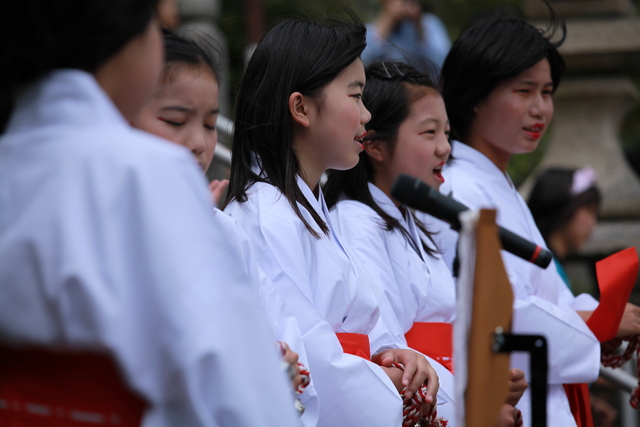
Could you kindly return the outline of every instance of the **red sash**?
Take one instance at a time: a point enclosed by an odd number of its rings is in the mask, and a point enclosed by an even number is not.
[[[109,356],[95,353],[57,352],[41,349],[0,347],[0,427],[31,427],[35,426],[60,427],[90,425],[116,425],[120,427],[135,427],[140,426],[145,405],[145,401],[129,389],[122,380],[119,371]]]
[[[593,427],[592,411],[591,411],[589,385],[585,383],[579,384],[563,384],[570,405],[571,411],[578,427]]]
[[[424,322],[415,322],[413,326],[405,335],[406,340],[409,347],[436,360],[451,372],[453,373],[453,363],[452,332],[453,334],[452,324],[448,323]]]
[[[344,353],[355,355],[363,358],[369,360],[371,359],[369,338],[367,334],[345,333],[336,333],[338,339],[343,349]]]

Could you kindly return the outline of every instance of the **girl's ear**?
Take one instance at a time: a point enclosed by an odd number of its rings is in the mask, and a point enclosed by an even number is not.
[[[374,140],[364,141],[364,150],[369,157],[378,162],[383,162],[387,156],[387,145],[386,141]],[[368,132],[368,136],[372,134],[372,132]]]
[[[290,95],[288,103],[289,112],[294,121],[298,123],[304,127],[309,127],[310,123],[309,116],[309,102],[310,100],[299,92],[295,92]]]

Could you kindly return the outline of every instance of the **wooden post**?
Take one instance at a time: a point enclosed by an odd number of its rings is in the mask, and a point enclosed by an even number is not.
[[[512,317],[513,293],[501,258],[497,227],[495,222],[496,210],[481,210],[476,231],[476,250],[475,271],[472,312],[468,342],[468,381],[465,397],[466,427],[494,426],[500,410],[505,402],[508,392],[510,355],[506,353],[493,353],[492,346],[497,327],[506,332],[510,332]]]

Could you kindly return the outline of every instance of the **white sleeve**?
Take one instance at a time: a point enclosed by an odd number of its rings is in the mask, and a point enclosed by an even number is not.
[[[314,291],[309,280],[309,262],[305,257],[304,238],[299,235],[296,226],[286,218],[270,216],[268,224],[260,226],[261,238],[252,238],[256,253],[261,255],[261,264],[281,294],[286,297],[287,304],[298,320],[309,362],[320,407],[318,426],[332,427],[338,425],[371,425],[400,426],[402,421],[402,401],[390,380],[380,367],[360,357],[344,353],[333,329],[314,303]]]
[[[237,240],[242,246],[247,269],[253,272],[259,279],[259,291],[260,297],[276,339],[287,344],[292,350],[298,354],[298,362],[309,368],[309,363],[297,319],[291,312],[284,298],[277,290],[273,283],[258,264],[256,260],[252,245],[243,229],[239,227],[235,219],[222,211],[214,209],[216,222],[219,226],[234,231]],[[315,390],[313,374],[311,373],[310,382],[299,397],[305,408],[301,421],[305,427],[313,427],[317,425],[318,413],[318,398]]]
[[[399,347],[406,348],[405,331],[403,324],[413,325],[413,319],[404,319],[407,313],[405,309],[404,298],[413,298],[413,294],[405,295],[399,290],[398,281],[409,280],[405,277],[397,277],[396,274],[400,274],[404,269],[394,269],[383,235],[386,231],[380,228],[380,218],[374,212],[365,213],[362,208],[353,205],[339,204],[332,212],[332,218],[350,252],[359,264],[363,273],[367,275],[371,286],[377,287],[380,295],[380,319],[370,334],[372,354],[390,348]],[[406,257],[401,257],[396,261],[401,262],[406,261]]]
[[[584,321],[570,305],[559,304],[558,293],[554,297],[555,302],[536,295],[530,283],[525,283],[521,275],[530,272],[538,277],[543,277],[547,280],[556,280],[551,274],[542,275],[540,271],[530,271],[539,267],[525,265],[525,261],[518,259],[514,256],[501,251],[510,282],[514,291],[514,300],[513,329],[515,333],[532,334],[540,334],[546,337],[548,344],[548,383],[553,384],[558,384],[582,382],[590,382],[597,378],[600,361],[600,347],[597,340]],[[563,282],[556,290],[569,292]],[[552,264],[547,268],[555,268]]]
[[[308,368],[310,364],[297,319],[290,310],[284,298],[282,297],[266,274],[258,267],[261,278],[260,293],[267,312],[272,322],[275,334],[277,340],[287,343],[292,350],[298,354],[298,361]],[[300,401],[304,404],[305,409],[301,420],[305,427],[313,427],[317,425],[319,413],[319,405],[317,393],[315,389],[314,373],[310,371],[310,383],[299,397]]]
[[[87,182],[87,191],[96,193],[94,206],[83,208],[82,204],[86,194],[70,195],[64,206],[68,208],[61,216],[65,241],[60,242],[62,252],[74,254],[75,264],[62,266],[59,299],[67,339],[79,343],[97,332],[112,351],[134,388],[151,402],[143,422],[145,426],[169,425],[218,426],[223,425],[298,426],[291,402],[291,394],[280,370],[271,332],[265,321],[266,315],[259,302],[255,279],[245,267],[242,251],[232,233],[214,225],[208,193],[202,178],[185,155],[183,164],[150,158],[154,166],[115,175],[106,167],[92,176],[103,174],[99,182],[115,181],[114,192],[99,194],[104,187]]]
[[[568,291],[564,283],[560,286],[552,281],[561,280],[553,276],[553,271],[543,271],[521,259],[503,250],[501,254],[514,294],[513,331],[517,333],[536,334],[544,335],[548,342],[548,383],[554,384],[591,382],[596,378],[599,370],[600,348],[598,341],[582,319],[571,306],[562,304],[562,292]],[[454,196],[472,208],[477,208],[481,206],[495,207],[496,203],[488,190],[481,188],[470,178],[456,184],[453,192]]]
[[[555,384],[592,382],[597,378],[600,364],[600,347],[596,339],[580,316],[570,308],[561,308],[535,296],[514,300],[513,323],[513,333],[542,335],[546,337],[548,346],[548,384]]]

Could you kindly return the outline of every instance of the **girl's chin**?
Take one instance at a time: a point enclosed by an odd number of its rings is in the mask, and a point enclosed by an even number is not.
[[[439,189],[442,184],[442,183],[433,177],[428,178],[430,179],[422,179],[423,181],[424,182],[431,187],[439,191]]]

